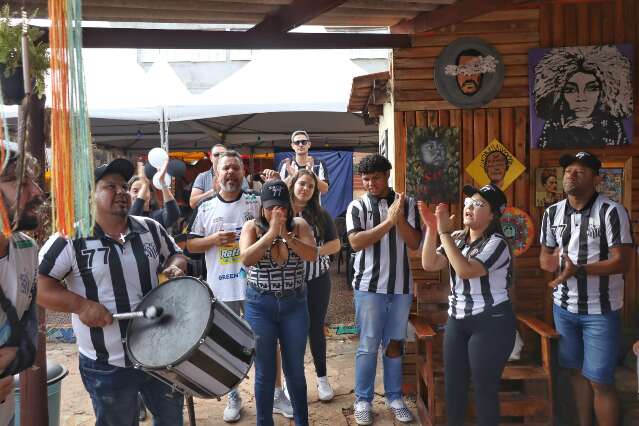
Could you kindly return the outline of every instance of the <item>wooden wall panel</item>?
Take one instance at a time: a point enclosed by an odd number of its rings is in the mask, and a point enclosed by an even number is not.
[[[417,34],[412,37],[413,47],[394,50],[392,70],[396,120],[396,137],[404,140],[396,145],[405,159],[405,137],[407,124],[421,126],[448,125],[460,128],[461,158],[460,185],[473,184],[473,179],[464,171],[469,163],[494,137],[501,141],[526,167],[526,171],[506,192],[510,203],[529,212],[538,228],[542,211],[534,205],[534,172],[538,167],[556,165],[563,151],[530,150],[527,52],[530,48],[576,45],[594,45],[606,43],[633,43],[635,47],[635,83],[639,69],[639,0],[585,0],[581,2],[572,0],[567,1],[542,2],[535,8],[508,10],[491,13],[426,34]],[[436,58],[445,46],[462,36],[477,36],[493,44],[502,55],[506,68],[506,74],[502,91],[492,102],[482,108],[473,110],[461,110],[442,99],[436,90],[433,79],[433,65]],[[537,245],[515,261],[517,309],[551,321],[551,296],[546,284],[551,277],[538,269],[539,246]],[[605,161],[628,159],[628,178],[635,181],[625,198],[625,203],[632,216],[635,239],[639,241],[639,128],[639,108],[635,107],[635,144],[630,148],[592,150]],[[633,258],[633,271],[627,278],[624,318],[626,325],[637,325],[635,312],[639,301],[639,296],[636,288],[637,262]],[[395,180],[399,190],[403,190],[406,170],[399,162],[395,167]],[[435,275],[418,272],[416,282],[437,279]],[[639,107],[639,85],[635,84],[635,100]],[[413,268],[420,269],[418,259],[412,259]],[[450,207],[458,215],[459,203]],[[447,274],[441,273],[438,279],[447,281]]]

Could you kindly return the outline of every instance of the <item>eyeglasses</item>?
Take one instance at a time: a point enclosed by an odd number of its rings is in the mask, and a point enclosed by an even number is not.
[[[304,140],[300,140],[294,141],[293,142],[294,145],[303,146],[305,145],[310,141],[305,139]]]
[[[464,207],[468,207],[473,206],[473,208],[480,208],[486,205],[487,205],[487,203],[483,201],[470,198],[465,198],[464,203]]]
[[[221,153],[212,153],[212,156],[216,158],[218,158],[223,154]]]

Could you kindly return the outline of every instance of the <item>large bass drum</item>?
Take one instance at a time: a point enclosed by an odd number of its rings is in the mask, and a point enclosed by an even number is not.
[[[163,315],[157,319],[136,318],[130,321],[127,331],[126,344],[127,353],[133,365],[169,384],[182,393],[202,398],[218,398],[237,386],[246,376],[252,364],[255,346],[255,336],[247,322],[230,310],[224,303],[216,301],[207,284],[193,277],[179,277],[170,280],[150,291],[135,310],[144,310],[150,306],[157,306],[163,308]]]

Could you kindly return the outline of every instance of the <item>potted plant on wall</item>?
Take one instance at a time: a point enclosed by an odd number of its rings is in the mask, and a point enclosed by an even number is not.
[[[0,80],[4,102],[6,104],[18,104],[25,97],[24,89],[22,63],[22,24],[16,22],[18,14],[11,11],[8,5],[4,5],[0,11]],[[29,56],[30,75],[34,92],[40,97],[44,95],[45,89],[45,76],[49,67],[48,43],[42,40],[44,31],[36,27],[29,26],[27,32]]]

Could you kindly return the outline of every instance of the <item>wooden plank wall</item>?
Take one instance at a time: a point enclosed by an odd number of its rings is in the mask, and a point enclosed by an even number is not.
[[[453,126],[461,128],[461,185],[474,182],[464,169],[494,137],[501,141],[526,167],[526,172],[506,190],[509,203],[530,213],[538,227],[542,211],[534,206],[534,170],[540,166],[555,165],[563,151],[542,151],[529,149],[528,50],[532,48],[611,43],[635,43],[635,48],[639,49],[639,1],[633,0],[559,0],[554,0],[530,7],[495,12],[432,32],[413,35],[413,48],[394,49],[391,70],[395,108],[395,130],[396,152],[395,176],[396,188],[402,192],[405,188],[405,165],[406,129],[412,126]],[[460,110],[441,98],[435,88],[433,78],[434,61],[444,47],[452,41],[463,36],[479,37],[493,44],[502,55],[506,68],[504,84],[500,94],[484,108],[472,110]],[[551,321],[551,294],[546,284],[550,277],[539,270],[538,263],[539,246],[535,246],[517,259],[515,265],[516,289],[516,310]],[[625,197],[626,205],[634,220],[635,237],[639,242],[639,227],[636,220],[639,215],[639,133],[636,129],[633,148],[611,148],[592,151],[606,161],[626,161],[627,178],[634,184]],[[626,306],[624,317],[626,326],[637,326],[636,310],[637,300],[635,262],[626,282]],[[418,313],[423,301],[419,300],[419,288],[435,281],[446,282],[448,276],[428,274],[422,271],[415,252],[412,264],[415,274]],[[639,130],[639,108],[635,107],[635,128]],[[460,204],[451,206],[453,212],[459,212]],[[639,97],[635,82],[635,101]],[[639,71],[638,60],[634,64]],[[638,49],[635,58],[639,58]]]

